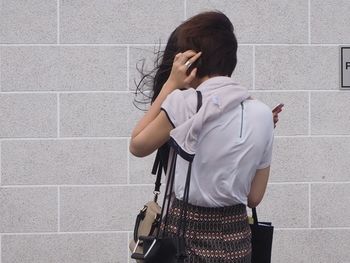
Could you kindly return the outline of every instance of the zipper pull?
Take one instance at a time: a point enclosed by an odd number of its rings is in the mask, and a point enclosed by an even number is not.
[[[241,103],[242,112],[241,110],[241,124],[240,135],[240,139],[242,137],[243,123],[243,119],[244,109],[243,100]]]

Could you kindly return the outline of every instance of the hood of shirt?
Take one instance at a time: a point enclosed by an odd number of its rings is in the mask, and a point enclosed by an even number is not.
[[[233,81],[231,77],[220,76],[216,77],[213,77],[205,81],[198,86],[196,90],[200,91],[202,94],[202,105],[199,111],[186,121],[170,131],[170,144],[177,152],[180,156],[189,161],[193,160],[195,154],[199,136],[203,126],[207,123],[214,121],[223,113],[231,110],[240,105],[240,103],[249,97],[248,90],[244,87]]]

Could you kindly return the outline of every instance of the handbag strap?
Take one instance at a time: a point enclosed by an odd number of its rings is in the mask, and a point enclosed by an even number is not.
[[[186,223],[187,210],[188,206],[189,193],[190,185],[190,181],[192,166],[192,161],[189,161],[185,184],[183,198],[183,206],[180,212],[179,225],[177,230],[178,232],[178,237],[182,226],[183,230],[183,233],[185,233]],[[197,98],[197,108],[196,112],[198,112],[202,105],[202,94],[200,91],[196,90]]]
[[[186,221],[188,206],[189,200],[188,202],[189,197],[190,181],[192,166],[192,161],[190,161],[188,167],[188,168],[185,185],[183,197],[183,206],[181,207],[180,214],[177,231],[177,236],[180,236],[181,232],[181,228],[183,231],[183,235],[185,235],[186,228],[187,224],[187,219]]]
[[[158,196],[160,193],[161,182],[162,168],[165,168],[165,165],[162,160],[161,155],[161,151],[162,150],[158,149],[156,155],[152,169],[152,174],[155,175],[157,174],[155,183],[154,192],[153,192],[155,196],[154,197],[154,201],[157,202],[158,198]],[[198,112],[202,105],[202,94],[200,91],[196,90],[197,98],[197,112]]]
[[[162,162],[160,156],[160,150],[158,150],[156,154],[156,155],[151,173],[155,175],[156,173],[157,175],[155,185],[153,193],[154,193],[154,201],[157,202],[158,198],[159,193],[160,194],[161,181],[162,167]]]
[[[168,213],[170,206],[170,197],[173,190],[174,175],[176,166],[177,153],[174,150],[170,166],[170,170],[168,174],[169,176],[166,186],[163,202],[161,214],[161,218],[164,218],[164,226],[166,226]],[[154,163],[152,171],[153,175],[157,173],[157,177],[155,185],[155,191],[159,191],[159,188],[161,184],[160,180],[161,176],[162,167],[161,154],[160,150],[158,150]],[[202,94],[200,91],[196,91],[197,99],[197,104],[196,111],[198,112],[202,105]],[[187,189],[185,193],[184,199],[185,203],[188,203],[189,181],[190,172],[186,178],[185,190]],[[185,216],[187,213],[187,206],[185,209]],[[181,213],[183,213],[183,209],[181,209]],[[157,235],[158,237],[159,233],[158,231]],[[168,203],[165,202],[168,201]],[[164,236],[164,231],[163,234]]]
[[[258,224],[258,219],[257,214],[255,206],[253,209],[252,207],[252,215],[254,223],[253,221],[253,223],[256,225]]]
[[[177,232],[177,237],[181,237],[181,229],[182,231],[182,239],[180,238],[177,239],[178,244],[177,247],[177,258],[183,261],[186,257],[186,246],[183,238],[185,237],[187,222],[186,217],[187,219],[187,213],[189,201],[189,195],[191,176],[192,166],[193,160],[189,161],[188,167],[185,184],[184,190],[182,207],[180,209],[180,216],[178,221]],[[202,105],[202,96],[201,92],[197,90],[196,92],[197,94],[197,112],[198,112]]]
[[[196,90],[197,96],[197,108],[196,112],[198,112],[202,105],[202,93],[200,91]]]
[[[175,169],[176,165],[176,159],[177,155],[174,151],[171,159],[169,171],[163,201],[163,203],[161,207],[161,213],[160,217],[163,222],[164,229],[167,224],[168,214],[170,208],[171,194],[173,189]],[[156,236],[158,238],[160,233],[160,229],[159,227]],[[164,238],[165,232],[165,231],[163,231],[162,235]]]

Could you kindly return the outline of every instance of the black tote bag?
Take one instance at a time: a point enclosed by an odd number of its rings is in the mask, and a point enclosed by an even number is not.
[[[252,258],[251,263],[271,263],[271,256],[273,236],[274,227],[273,227],[271,222],[259,222],[257,217],[256,208],[252,208],[252,214],[254,222],[250,226],[252,234]]]

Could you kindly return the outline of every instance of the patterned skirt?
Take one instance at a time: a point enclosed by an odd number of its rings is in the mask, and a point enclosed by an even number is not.
[[[187,214],[187,221],[185,237],[186,246],[186,250],[188,257],[186,262],[191,263],[251,263],[251,231],[249,226],[246,205],[242,204],[224,207],[202,207],[189,204]],[[176,236],[177,230],[177,224],[180,216],[180,212],[183,202],[177,199],[175,199],[169,212],[167,226],[164,230],[167,236]]]

